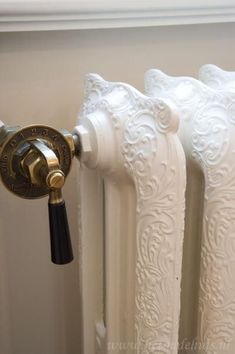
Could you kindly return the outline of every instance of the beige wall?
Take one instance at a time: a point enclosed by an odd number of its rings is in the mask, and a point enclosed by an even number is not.
[[[0,118],[11,125],[19,124],[44,123],[59,128],[65,127],[71,129],[75,125],[77,113],[82,100],[84,75],[89,72],[97,72],[107,80],[128,82],[142,91],[144,71],[154,67],[173,75],[196,75],[201,64],[213,63],[227,70],[235,70],[235,52],[234,48],[235,24],[215,24],[217,25],[180,26],[132,29],[93,30],[23,33],[0,33]],[[61,267],[50,264],[47,212],[47,200],[28,201],[17,199],[0,186],[0,354],[70,354],[81,353],[79,286],[77,247],[78,242],[77,222],[76,180],[75,165],[64,192],[67,203],[76,259],[71,265]]]

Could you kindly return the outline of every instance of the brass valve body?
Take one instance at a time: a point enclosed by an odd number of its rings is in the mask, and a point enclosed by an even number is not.
[[[20,129],[19,127],[14,131],[10,131],[3,143],[1,147],[0,162],[0,174],[3,182],[7,189],[21,197],[26,198],[38,198],[49,194],[50,190],[54,188],[61,188],[70,169],[75,148],[74,147],[72,135],[66,131],[60,132],[50,127],[41,125],[34,125]],[[43,157],[49,150],[50,156],[46,159]],[[45,154],[40,154],[40,150],[45,149]],[[50,164],[54,167],[50,170]],[[58,167],[55,166],[57,162]]]

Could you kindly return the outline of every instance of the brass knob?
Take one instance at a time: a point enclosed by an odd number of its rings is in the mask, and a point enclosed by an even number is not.
[[[64,185],[65,181],[65,177],[64,173],[60,170],[54,170],[49,173],[46,180],[47,186],[51,189],[61,189]]]

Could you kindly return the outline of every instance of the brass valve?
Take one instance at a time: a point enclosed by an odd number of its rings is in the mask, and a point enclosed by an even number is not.
[[[52,262],[56,264],[65,264],[71,262],[73,257],[69,229],[67,218],[65,203],[62,196],[62,189],[71,166],[73,156],[80,153],[79,137],[71,135],[67,130],[58,131],[51,127],[40,125],[29,126],[24,128],[16,127],[10,127],[0,124],[0,173],[3,183],[8,190],[21,197],[31,199],[38,198],[49,195],[49,199],[48,203]]]

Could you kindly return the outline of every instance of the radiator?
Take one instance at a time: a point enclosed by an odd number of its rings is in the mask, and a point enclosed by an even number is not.
[[[83,149],[79,191],[80,195],[79,213],[80,217],[81,287],[83,307],[83,324],[84,354],[102,353],[170,354],[182,353],[213,354],[234,354],[235,343],[235,158],[235,73],[224,71],[212,65],[206,65],[200,69],[199,80],[188,77],[171,77],[156,69],[148,71],[145,76],[145,95],[127,84],[108,82],[95,74],[87,75],[84,103],[80,113],[76,129],[81,137]],[[95,211],[91,220],[90,213],[91,207]]]

